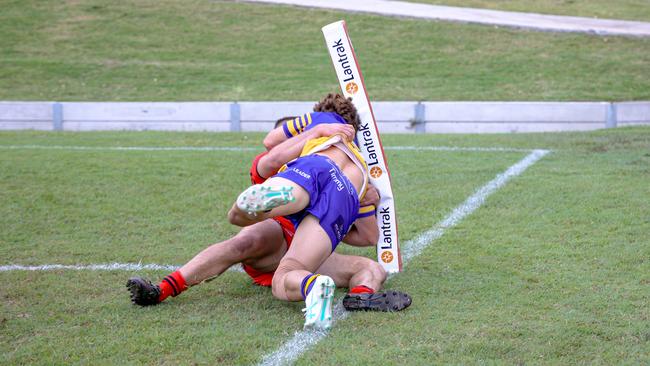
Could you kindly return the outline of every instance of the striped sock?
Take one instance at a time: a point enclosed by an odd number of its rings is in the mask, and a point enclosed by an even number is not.
[[[165,299],[171,295],[171,296],[175,297],[188,288],[185,280],[179,271],[175,271],[169,275],[164,278],[159,285],[161,291],[159,299],[161,302]]]
[[[313,287],[314,281],[318,276],[321,276],[318,274],[310,274],[305,277],[302,281],[301,286],[301,292],[304,300],[307,296]]]

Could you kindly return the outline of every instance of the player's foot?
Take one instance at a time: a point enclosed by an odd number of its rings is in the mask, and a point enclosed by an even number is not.
[[[378,311],[389,312],[400,311],[411,305],[412,299],[408,294],[394,290],[388,290],[383,292],[369,293],[350,293],[345,296],[343,300],[343,305],[347,311],[353,311],[364,310],[367,311]]]
[[[273,187],[261,185],[253,185],[240,194],[237,200],[237,204],[238,208],[245,212],[252,213],[267,211],[279,206],[295,201],[295,198],[292,193],[293,187],[291,186],[285,186]]]
[[[140,277],[133,277],[128,280],[126,286],[131,294],[131,301],[135,304],[142,306],[156,305],[156,304],[160,303],[159,296],[160,298],[160,289],[158,285],[153,285],[150,281]]]
[[[311,290],[305,299],[306,307],[303,311],[305,312],[305,320],[304,329],[329,330],[332,325],[332,305],[335,288],[335,283],[329,276],[320,275],[314,280],[314,284]]]

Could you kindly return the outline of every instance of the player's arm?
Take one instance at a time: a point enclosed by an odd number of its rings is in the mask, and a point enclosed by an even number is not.
[[[286,117],[279,119],[276,123],[276,127],[271,131],[267,135],[264,139],[263,143],[266,149],[270,150],[285,141],[302,133],[311,122],[311,114],[306,114],[299,117]]]
[[[298,157],[299,157],[306,142],[311,139],[338,134],[342,135],[349,140],[353,140],[355,133],[354,128],[350,125],[338,124],[320,124],[309,130],[285,141],[270,150],[266,155],[262,156],[257,164],[257,173],[262,177],[267,178],[275,174],[281,166]]]
[[[263,144],[267,150],[270,150],[284,141],[288,140],[283,130],[283,125],[275,128],[269,132],[263,140]]]
[[[343,242],[355,246],[372,246],[376,245],[379,239],[379,231],[376,216],[376,206],[378,205],[380,198],[378,190],[373,186],[369,184],[365,195],[363,199],[360,203],[360,208],[358,216],[348,234],[343,238]]]

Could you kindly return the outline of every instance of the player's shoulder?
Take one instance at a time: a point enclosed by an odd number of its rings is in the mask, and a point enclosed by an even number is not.
[[[337,123],[346,124],[347,122],[338,114],[334,112],[312,112],[307,115],[311,118],[311,124],[330,123]]]

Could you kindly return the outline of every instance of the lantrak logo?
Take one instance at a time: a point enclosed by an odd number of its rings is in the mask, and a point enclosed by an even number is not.
[[[345,89],[348,94],[355,95],[358,90],[359,89],[357,84],[354,82],[352,81],[347,84],[346,83]]]
[[[379,178],[382,174],[383,172],[381,168],[377,166],[376,166],[372,168],[371,167],[369,174],[374,178]]]
[[[355,79],[353,72],[351,68],[350,63],[348,60],[347,52],[343,44],[342,39],[337,40],[332,46],[336,51],[339,58],[338,62],[343,70],[343,74],[347,76],[342,82],[349,82]],[[356,86],[356,83],[353,84]],[[346,88],[347,90],[347,85]],[[358,90],[358,85],[357,88]]]
[[[394,259],[393,254],[389,251],[385,251],[381,253],[381,258],[384,263],[390,263]]]
[[[375,144],[375,140],[371,131],[370,132],[369,122],[364,124],[359,124],[357,135],[358,139],[360,135],[363,137],[363,141],[360,140],[359,143],[361,148],[365,148],[368,154],[367,164],[370,168],[370,166],[379,165],[378,157],[376,151]]]
[[[392,249],[392,224],[390,208],[388,205],[387,207],[381,208],[378,214],[378,221],[380,221],[382,226],[380,228],[383,239],[380,239],[381,249],[388,250]]]

